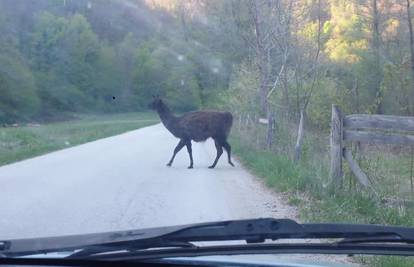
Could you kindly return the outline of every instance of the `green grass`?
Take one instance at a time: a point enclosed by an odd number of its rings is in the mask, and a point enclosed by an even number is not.
[[[102,115],[79,115],[76,119],[69,121],[48,124],[37,126],[12,127],[0,128],[0,166],[47,153],[53,151],[88,142],[147,126],[158,122],[157,114],[147,113],[128,113],[126,114]]]
[[[388,152],[384,153],[375,151],[366,154],[368,155],[361,161],[362,168],[374,178],[373,180],[374,186],[380,190],[383,195],[391,197],[396,196],[400,198],[408,199],[413,197],[411,190],[410,178],[411,174],[411,161],[410,154],[406,151],[398,153],[392,153]]]
[[[279,192],[288,192],[288,203],[299,208],[301,220],[307,222],[365,223],[391,225],[414,226],[414,208],[402,205],[398,206],[388,204],[355,187],[344,186],[341,191],[332,192],[326,178],[328,173],[321,163],[321,157],[306,157],[296,165],[288,156],[259,149],[245,141],[241,142],[240,135],[232,138],[233,151],[240,161],[255,174],[263,179],[269,187]],[[357,257],[356,259],[365,265],[378,267],[387,266],[414,266],[414,259],[402,257]],[[384,170],[387,166],[394,170],[399,169],[395,167],[391,168],[389,163],[378,162],[380,167],[376,172],[387,175],[390,169]],[[386,196],[390,195],[389,190],[384,189],[380,191]]]
[[[285,156],[272,153],[267,151],[254,149],[249,146],[244,146],[238,139],[234,138],[231,141],[233,146],[233,150],[243,164],[245,166],[254,171],[256,175],[263,178],[268,186],[282,192],[300,190],[305,190],[306,187],[311,186],[312,181],[307,178],[311,178],[300,168],[299,168]]]

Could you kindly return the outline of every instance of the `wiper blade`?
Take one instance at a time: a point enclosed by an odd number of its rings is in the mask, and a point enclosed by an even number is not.
[[[87,249],[95,247],[121,247],[129,245],[138,247],[141,246],[145,247],[153,244],[159,236],[167,235],[188,226],[171,226],[173,227],[152,228],[146,229],[119,231],[100,233],[86,234],[51,237],[4,240],[0,240],[0,257],[12,257],[30,255],[54,252],[71,251],[82,249]],[[161,242],[156,242],[161,245]]]
[[[93,246],[85,248],[68,256],[67,258],[83,258],[91,255],[110,252],[123,250],[124,251],[133,251],[145,249],[149,247],[156,247],[157,249],[170,248],[197,248],[194,244],[187,242],[164,242],[160,241],[156,243],[155,242],[151,245],[145,244],[134,244],[134,242],[129,242],[126,244],[109,244]]]
[[[107,254],[102,254],[90,255],[82,259],[98,260],[121,261],[146,260],[162,259],[166,258],[183,257],[215,256],[220,255],[238,255],[269,254],[323,254],[346,255],[378,255],[401,256],[414,256],[414,245],[376,244],[347,244],[341,245],[337,243],[260,243],[258,244],[236,245],[210,246],[190,248],[172,248],[156,250],[144,250],[125,252],[119,252]]]
[[[350,224],[300,224],[292,220],[264,218],[264,219],[225,221],[179,226],[115,232],[108,233],[34,239],[11,240],[0,242],[4,244],[0,249],[0,253],[8,257],[60,251],[81,250],[72,256],[83,257],[114,251],[138,251],[148,253],[145,249],[154,248],[161,248],[165,251],[169,249],[181,249],[193,251],[201,248],[193,246],[192,242],[205,241],[228,241],[237,240],[249,243],[259,243],[267,240],[290,239],[342,239],[343,243],[339,242],[334,243],[333,246],[343,246],[352,243],[385,242],[395,242],[414,243],[414,228],[391,226]]]
[[[198,241],[214,241],[243,240],[249,243],[256,243],[263,242],[267,239],[271,240],[286,239],[310,239],[333,238],[361,238],[382,237],[386,236],[391,237],[397,237],[408,242],[414,242],[414,228],[408,227],[389,226],[360,224],[338,224],[318,223],[314,224],[308,223],[301,224],[289,219],[279,219],[263,218],[265,219],[244,220],[228,221],[208,224],[199,224],[165,236],[171,240],[191,242]]]

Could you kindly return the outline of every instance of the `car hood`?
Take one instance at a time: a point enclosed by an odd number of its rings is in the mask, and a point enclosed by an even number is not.
[[[308,255],[239,255],[234,256],[206,256],[191,258],[173,258],[162,260],[172,263],[187,263],[192,262],[198,265],[214,265],[218,266],[222,265],[227,266],[268,266],[277,267],[281,266],[292,267],[356,267],[360,265],[352,263],[348,260],[340,259],[334,260],[334,258],[326,259],[322,256],[318,256],[318,258],[313,258]]]
[[[224,266],[265,266],[278,267],[282,266],[289,267],[356,267],[361,265],[351,262],[348,258],[342,257],[327,257],[323,255],[312,256],[308,255],[296,255],[240,255],[218,256],[181,257],[172,258],[168,258],[160,260],[150,261],[153,262],[158,262],[178,264],[193,264],[197,266],[209,265]],[[64,258],[71,255],[73,252],[57,252],[55,253],[40,254],[22,257],[23,258]]]

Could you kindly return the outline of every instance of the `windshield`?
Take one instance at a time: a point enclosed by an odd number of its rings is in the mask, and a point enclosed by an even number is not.
[[[229,220],[263,218],[290,219],[300,223],[342,223],[414,226],[414,41],[411,0],[83,0],[0,0],[0,204],[0,240],[75,235]],[[372,266],[413,266],[414,258],[383,256],[330,256],[276,255],[285,260],[296,258],[351,264],[366,264]]]

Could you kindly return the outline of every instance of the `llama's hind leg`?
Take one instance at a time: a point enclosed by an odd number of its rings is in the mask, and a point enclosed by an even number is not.
[[[177,145],[174,150],[173,156],[172,157],[168,163],[167,166],[171,166],[177,153],[185,146],[186,143],[182,138]]]
[[[190,166],[188,167],[189,169],[193,168],[193,163],[192,148],[191,140],[188,140],[186,143],[187,150],[190,158]]]
[[[223,146],[227,153],[228,157],[228,162],[230,165],[234,167],[235,165],[232,163],[231,158],[231,148],[230,144],[226,141],[224,141]]]
[[[214,168],[216,165],[223,152],[222,146],[219,141],[215,139],[214,142],[215,140],[216,151],[217,149],[217,155],[213,163],[209,168]]]

